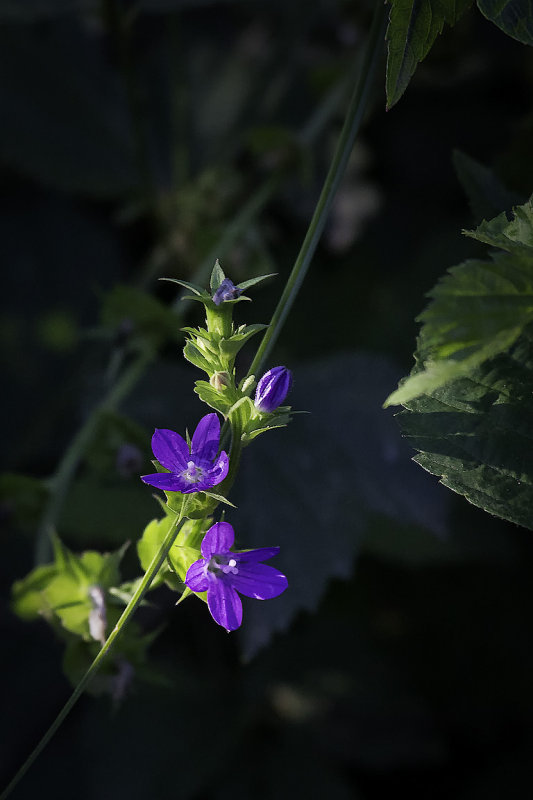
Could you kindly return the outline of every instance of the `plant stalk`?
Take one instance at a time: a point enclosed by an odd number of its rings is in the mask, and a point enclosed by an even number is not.
[[[91,665],[74,690],[72,694],[46,733],[0,796],[0,800],[5,800],[25,774],[53,736],[70,712],[97,671],[123,629],[139,605],[166,558],[186,519],[183,507],[181,513],[176,518],[161,546],[148,568],[142,580],[122,614],[114,628]]]
[[[272,317],[270,325],[263,337],[248,372],[248,376],[259,374],[282,329],[283,325],[301,287],[321,236],[334,198],[348,162],[355,140],[365,113],[377,65],[381,55],[386,19],[386,8],[382,0],[376,0],[376,6],[358,82],[352,96],[336,150],[309,227],[301,248],[277,306]]]

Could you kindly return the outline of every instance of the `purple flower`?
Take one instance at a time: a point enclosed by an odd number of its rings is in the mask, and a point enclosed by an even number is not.
[[[176,432],[166,429],[156,429],[152,439],[152,449],[155,457],[169,472],[152,474],[140,477],[144,482],[152,486],[168,491],[177,491],[187,493],[205,491],[220,483],[228,474],[229,462],[227,454],[223,451],[218,455],[220,432],[220,423],[218,417],[214,412],[201,418],[193,435],[190,450],[185,440]]]
[[[224,278],[216,290],[213,295],[213,301],[217,306],[226,301],[236,299],[242,294],[242,290],[235,286],[231,280],[227,278]]]
[[[194,592],[207,591],[207,601],[210,612],[215,621],[228,631],[237,629],[242,623],[242,604],[238,593],[261,600],[274,598],[282,593],[288,586],[287,578],[274,567],[259,563],[276,555],[280,548],[274,547],[235,552],[230,550],[234,543],[234,529],[229,523],[220,522],[215,524],[207,531],[201,545],[202,558],[193,563],[187,571],[185,583]]]
[[[257,409],[262,412],[272,412],[278,408],[284,401],[292,385],[292,374],[285,366],[279,366],[271,369],[262,376],[258,383],[256,390],[254,404]]]

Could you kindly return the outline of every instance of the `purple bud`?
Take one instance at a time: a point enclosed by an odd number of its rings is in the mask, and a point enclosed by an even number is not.
[[[271,369],[263,375],[258,384],[256,390],[254,404],[259,411],[266,412],[272,412],[278,408],[284,401],[292,385],[292,374],[285,366],[279,366]]]
[[[217,306],[226,301],[237,299],[241,294],[242,290],[235,286],[231,280],[227,278],[224,278],[213,295],[213,301]]]

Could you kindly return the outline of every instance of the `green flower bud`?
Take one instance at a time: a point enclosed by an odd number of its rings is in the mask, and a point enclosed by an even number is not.
[[[231,377],[228,372],[224,371],[216,371],[211,377],[209,383],[214,388],[218,391],[222,391],[231,385]]]

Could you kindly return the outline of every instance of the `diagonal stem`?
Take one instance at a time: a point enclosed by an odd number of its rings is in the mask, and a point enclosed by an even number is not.
[[[116,625],[87,671],[78,684],[67,702],[43,737],[1,795],[0,800],[5,800],[28,770],[61,725],[97,671],[124,627],[139,605],[166,558],[186,519],[183,507],[181,513],[177,515],[159,550],[150,564],[142,580],[122,614]]]
[[[380,0],[376,0],[375,11],[359,79],[352,97],[332,162],[305,238],[281,297],[272,317],[270,325],[264,335],[247,375],[258,374],[277,339],[287,316],[302,284],[322,233],[334,198],[352,150],[355,138],[358,132],[365,113],[375,72],[382,50],[386,17],[385,4]]]

